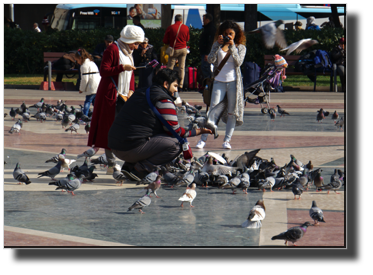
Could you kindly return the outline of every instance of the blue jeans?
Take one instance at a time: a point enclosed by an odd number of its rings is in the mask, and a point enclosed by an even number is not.
[[[226,134],[223,142],[230,142],[231,138],[233,134],[236,122],[236,117],[234,113],[236,102],[236,81],[228,82],[220,82],[215,80],[213,84],[213,89],[211,97],[210,108],[211,109],[223,100],[227,94],[228,106],[227,104],[228,117],[226,127]],[[201,140],[206,141],[209,134],[204,134],[201,136]]]
[[[84,105],[83,111],[84,115],[88,116],[90,106],[91,102],[94,107],[94,102],[96,94],[90,94],[92,95],[87,95],[85,100]]]

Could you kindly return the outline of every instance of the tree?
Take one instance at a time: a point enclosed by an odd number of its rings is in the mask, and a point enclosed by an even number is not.
[[[257,28],[257,4],[246,4],[244,6],[245,20],[245,24],[244,28],[246,32],[247,31],[253,30]]]
[[[217,30],[220,25],[220,4],[206,4],[206,12],[211,14],[213,17],[213,22]]]
[[[171,25],[172,20],[171,9],[171,4],[161,4],[161,15],[162,13],[161,22],[161,28],[166,29],[167,29],[168,26]]]

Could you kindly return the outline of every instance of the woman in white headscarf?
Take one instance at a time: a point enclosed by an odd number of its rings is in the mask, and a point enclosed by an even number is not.
[[[144,33],[141,28],[133,25],[128,25],[120,32],[120,38],[109,46],[104,52],[100,67],[101,80],[96,94],[95,103],[87,145],[105,149],[105,153],[109,164],[108,174],[112,174],[113,168],[115,164],[115,159],[108,145],[108,133],[116,114],[116,106],[117,96],[122,96],[125,102],[130,95],[130,90],[134,91],[134,81],[130,81],[135,68],[132,56],[133,50],[137,49],[140,43],[144,42]]]

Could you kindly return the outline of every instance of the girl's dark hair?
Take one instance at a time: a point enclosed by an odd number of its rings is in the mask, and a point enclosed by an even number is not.
[[[166,80],[168,84],[170,84],[174,82],[176,80],[179,84],[181,79],[180,79],[178,71],[166,68],[158,71],[158,72],[153,78],[152,82],[156,84],[163,86],[163,85]]]
[[[91,54],[88,53],[84,48],[80,48],[75,54],[75,57],[78,58],[82,57],[83,59],[83,63],[87,58],[90,59],[92,61],[94,60]]]
[[[217,41],[219,35],[221,35],[228,29],[233,29],[235,32],[234,44],[239,44],[246,45],[246,37],[244,32],[237,23],[231,20],[226,20],[220,25],[216,32],[214,41]]]

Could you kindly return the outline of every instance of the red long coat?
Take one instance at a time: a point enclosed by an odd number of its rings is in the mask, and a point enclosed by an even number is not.
[[[119,64],[119,50],[116,44],[112,43],[104,52],[101,63],[100,70],[101,80],[96,94],[94,107],[88,139],[88,146],[93,146],[100,148],[110,149],[108,146],[108,133],[115,117],[115,110],[117,95],[117,91],[111,79],[111,76],[118,86],[118,75],[123,71],[123,66]],[[131,77],[130,90],[135,90],[134,72]]]

